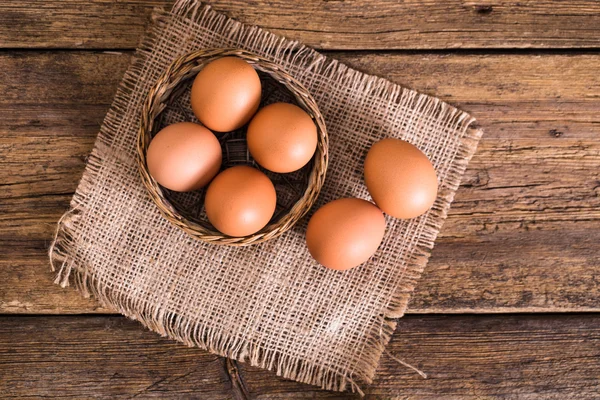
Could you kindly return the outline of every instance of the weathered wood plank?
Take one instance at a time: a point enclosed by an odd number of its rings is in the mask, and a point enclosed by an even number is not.
[[[374,384],[366,389],[367,399],[395,398],[400,399],[483,399],[558,400],[595,398],[600,390],[600,319],[595,315],[568,316],[564,315],[539,316],[523,315],[519,316],[500,316],[405,317],[399,321],[399,326],[388,347],[389,353],[383,355]],[[310,387],[274,377],[269,373],[255,368],[247,368],[241,370],[250,394],[271,399],[300,398]],[[389,354],[413,364],[429,375],[427,380],[412,371],[398,364]]]
[[[216,399],[231,399],[231,383],[222,358],[197,349],[190,349],[146,330],[138,324],[120,317],[36,318],[3,317],[0,322],[0,392],[3,398],[35,398],[48,397],[71,398],[150,398],[173,399],[188,396]]]
[[[361,70],[386,76],[392,80],[441,97],[475,114],[486,133],[471,163],[409,311],[413,313],[583,311],[600,311],[598,290],[600,263],[600,158],[600,55],[450,55],[337,53],[337,57]],[[63,290],[51,284],[52,278],[45,253],[59,216],[65,211],[82,172],[100,122],[112,98],[116,86],[129,61],[129,54],[75,53],[37,53],[0,54],[0,68],[6,77],[0,81],[0,107],[3,117],[0,138],[0,313],[70,313],[107,312],[91,301],[82,299],[72,290]]]
[[[594,398],[600,389],[600,319],[594,315],[517,316],[408,316],[399,321],[399,327],[388,348],[390,354],[413,364],[427,373],[427,380],[395,362],[388,354],[384,354],[374,384],[365,387],[367,398],[454,399],[571,399]],[[0,318],[0,390],[4,397],[40,397],[45,396],[111,398],[139,397],[144,398],[177,398],[186,397],[220,399],[233,397],[232,386],[224,360],[197,348],[188,348],[146,330],[138,324],[121,317],[92,316],[82,317],[5,317]],[[275,377],[273,373],[239,363],[236,370],[249,397],[258,399],[343,398],[359,399],[357,395],[326,392],[314,387]]]
[[[359,69],[379,72],[392,80],[442,98],[473,113],[485,131],[483,140],[465,175],[422,281],[417,287],[410,309],[421,312],[538,311],[570,310],[575,303],[583,310],[598,310],[598,304],[594,299],[599,290],[600,254],[600,158],[600,60],[594,55],[567,56],[490,55],[468,56],[423,55],[414,57],[369,55],[358,57],[339,55],[343,61]],[[441,282],[443,275],[453,279]]]
[[[213,8],[245,23],[257,25],[321,49],[422,49],[481,48],[600,48],[600,4],[593,0],[564,1],[548,0],[495,1],[491,0],[472,1],[452,0],[441,2],[437,1],[355,0],[350,1],[226,0],[207,1]],[[128,49],[136,47],[154,8],[169,9],[173,2],[169,0],[86,1],[77,0],[37,2],[29,1],[0,3],[0,48],[45,48]]]

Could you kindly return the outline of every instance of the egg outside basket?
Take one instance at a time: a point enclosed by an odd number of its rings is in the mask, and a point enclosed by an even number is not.
[[[167,220],[193,237],[210,243],[237,246],[244,246],[263,242],[280,235],[295,225],[310,209],[316,200],[323,185],[328,163],[328,139],[324,120],[315,101],[306,88],[275,64],[262,57],[241,49],[204,49],[187,54],[175,60],[151,88],[143,105],[137,143],[138,163],[142,180],[151,198]],[[265,171],[274,182],[278,195],[278,209],[269,223],[261,230],[251,235],[240,237],[231,237],[218,232],[208,221],[201,209],[203,202],[203,193],[197,193],[193,213],[187,208],[185,212],[176,199],[181,194],[173,193],[160,186],[149,173],[146,161],[146,153],[153,135],[159,130],[161,117],[165,111],[189,86],[198,72],[211,61],[225,56],[235,56],[243,59],[253,66],[260,74],[263,85],[263,101],[265,97],[265,78],[274,83],[271,88],[271,98],[277,99],[282,97],[272,96],[274,90],[286,90],[294,102],[308,113],[315,123],[318,135],[317,149],[310,163],[295,174],[273,174]],[[220,141],[224,150],[224,165],[247,164],[257,166],[251,158],[245,145],[245,133],[241,130],[234,132],[216,134]],[[285,201],[281,201],[280,192],[292,193]]]

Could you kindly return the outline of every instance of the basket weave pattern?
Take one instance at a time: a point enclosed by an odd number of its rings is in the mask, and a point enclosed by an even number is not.
[[[276,64],[253,53],[240,49],[202,49],[179,57],[170,65],[150,90],[142,109],[137,146],[139,166],[142,180],[151,197],[167,220],[193,237],[210,243],[240,246],[260,243],[280,235],[296,224],[298,220],[308,212],[316,200],[325,179],[328,156],[327,152],[328,144],[325,123],[316,103],[306,88]],[[204,66],[215,59],[229,56],[242,58],[256,69],[277,82],[291,93],[297,105],[304,109],[312,118],[317,128],[318,138],[317,148],[309,167],[302,169],[300,175],[304,174],[304,188],[299,188],[289,182],[292,179],[298,180],[298,176],[289,178],[275,176],[276,190],[290,186],[301,194],[292,204],[285,204],[268,225],[256,233],[242,237],[231,237],[220,233],[209,224],[206,219],[194,218],[183,215],[164,189],[150,176],[146,162],[146,151],[156,130],[156,120],[160,118],[170,102],[178,98]],[[255,165],[249,157],[242,133],[217,134],[225,149],[225,164],[250,164]],[[200,208],[202,199],[201,195],[194,206]],[[277,90],[277,85],[272,85],[266,89]],[[240,153],[246,156],[240,159]]]

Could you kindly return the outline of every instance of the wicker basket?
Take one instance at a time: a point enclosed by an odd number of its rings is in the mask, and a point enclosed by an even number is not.
[[[301,217],[307,213],[317,198],[324,182],[328,160],[328,140],[324,121],[315,101],[310,94],[303,86],[277,65],[259,56],[240,49],[204,49],[187,54],[175,60],[150,90],[147,98],[143,105],[137,146],[139,168],[143,182],[150,196],[166,219],[193,237],[211,243],[236,246],[242,246],[260,243],[280,235],[295,225]],[[275,90],[271,86],[271,91],[288,91],[287,95],[309,114],[316,124],[318,135],[318,143],[316,151],[310,163],[294,175],[286,174],[274,174],[264,170],[274,182],[278,195],[278,210],[267,226],[252,235],[241,237],[231,237],[218,232],[210,223],[203,213],[203,194],[199,191],[193,206],[183,207],[178,200],[181,194],[173,193],[159,185],[149,173],[146,161],[146,151],[154,134],[160,129],[160,122],[165,112],[190,85],[197,73],[209,62],[225,56],[234,56],[244,59],[260,73],[265,88],[264,77],[275,83]],[[245,143],[245,132],[241,130],[234,132],[217,134],[224,150],[223,156],[224,166],[247,164],[259,167],[250,156]],[[296,197],[291,196],[291,202],[279,202],[279,196],[281,192],[297,193]],[[190,119],[195,119],[189,107],[185,107]],[[263,89],[263,101],[266,96]]]

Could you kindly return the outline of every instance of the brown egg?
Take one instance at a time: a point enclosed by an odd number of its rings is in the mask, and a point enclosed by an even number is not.
[[[188,122],[182,122],[167,126],[155,135],[148,148],[146,157],[148,169],[152,177],[161,185],[171,190],[185,192],[199,189],[209,183],[212,178],[217,174],[220,168],[222,159],[222,151],[219,141],[211,131],[200,125]]]
[[[390,138],[386,138],[374,144],[368,152],[364,166],[364,174],[366,186],[375,202],[380,209],[391,216],[404,219],[413,218],[421,215],[431,208],[437,197],[438,184],[435,170],[426,155],[416,147],[406,141]]]
[[[211,62],[204,67],[197,75],[194,81],[191,92],[191,107],[197,118],[209,129],[219,132],[225,132],[237,129],[247,123],[256,112],[259,106],[261,97],[261,83],[258,75],[251,65],[238,57],[224,57]]]
[[[383,238],[386,226],[383,213],[373,204],[365,200],[354,198],[343,198],[328,203],[320,208],[311,218],[308,225],[306,235],[307,246],[313,258],[325,267],[336,270],[347,270],[365,262],[375,253]]]
[[[258,164],[271,171],[279,173],[288,173],[300,169],[310,161],[317,147],[317,131],[316,126],[310,116],[301,108],[295,105],[287,103],[274,103],[263,108],[253,117],[248,127],[247,136],[248,149]]]
[[[268,224],[274,213],[276,205],[276,191],[270,179],[263,172],[248,166],[236,166],[227,169],[216,176],[207,189],[205,200],[205,209],[209,220],[217,230],[227,235],[237,237],[250,235],[258,231]]]

